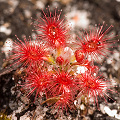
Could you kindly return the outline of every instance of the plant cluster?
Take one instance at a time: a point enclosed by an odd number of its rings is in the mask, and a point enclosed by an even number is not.
[[[96,102],[98,106],[98,97],[102,98],[106,100],[105,97],[106,95],[108,98],[107,91],[113,91],[109,89],[110,83],[105,80],[103,76],[99,75],[99,66],[94,65],[94,61],[98,60],[104,56],[106,56],[109,51],[109,48],[113,42],[111,39],[111,35],[107,35],[112,27],[112,25],[106,29],[105,24],[96,26],[96,27],[88,31],[86,30],[81,33],[76,39],[77,40],[73,40],[70,34],[70,28],[67,21],[66,21],[65,17],[61,18],[61,11],[55,9],[53,14],[48,7],[47,12],[42,11],[43,13],[40,18],[36,19],[33,24],[35,28],[35,31],[38,31],[37,39],[32,41],[32,37],[28,39],[24,38],[24,41],[20,40],[14,42],[13,47],[12,54],[9,59],[15,61],[11,64],[19,65],[21,70],[23,68],[26,74],[23,79],[24,81],[22,87],[28,92],[29,90],[28,97],[35,93],[35,100],[39,95],[40,100],[44,94],[47,100],[42,103],[47,103],[50,105],[54,105],[55,108],[61,109],[66,111],[70,108],[74,108],[74,101],[79,98],[86,95],[88,99],[93,98],[95,103]],[[84,72],[79,71],[79,68],[83,68]]]

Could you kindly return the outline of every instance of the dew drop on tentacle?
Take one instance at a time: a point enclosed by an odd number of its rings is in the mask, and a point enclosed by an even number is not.
[[[96,40],[93,39],[89,41],[88,42],[86,45],[86,49],[90,52],[94,51],[98,49],[98,46],[100,46],[99,42]]]
[[[49,27],[49,36],[53,38],[57,38],[58,34],[58,31],[56,26],[53,25]]]

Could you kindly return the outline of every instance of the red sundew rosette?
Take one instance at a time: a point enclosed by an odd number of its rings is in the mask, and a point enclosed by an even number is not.
[[[47,48],[46,45],[39,42],[38,41],[32,42],[31,38],[27,39],[25,37],[23,41],[18,38],[17,37],[18,41],[13,42],[13,47],[11,53],[12,51],[12,55],[10,55],[10,57],[6,60],[10,61],[12,60],[14,61],[10,64],[13,65],[20,66],[22,69],[22,67],[28,69],[29,69],[33,66],[38,65],[36,64],[41,65],[42,65],[44,61],[49,61],[49,53]]]
[[[22,85],[20,85],[26,92],[28,97],[30,97],[32,95],[34,96],[35,94],[35,96],[34,103],[36,99],[38,97],[40,97],[42,100],[43,95],[45,94],[47,98],[47,94],[49,87],[50,82],[51,84],[50,77],[52,73],[51,72],[47,70],[46,66],[41,67],[36,65],[36,66],[31,67],[31,68],[26,70],[27,75],[26,76],[24,80],[24,82],[22,82]]]
[[[42,9],[43,16],[34,21],[39,23],[34,23],[34,28],[35,26],[36,31],[40,31],[41,33],[42,34],[38,34],[37,39],[39,39],[45,42],[51,47],[55,49],[57,48],[66,46],[66,42],[69,37],[68,31],[69,33],[70,29],[68,27],[67,20],[66,22],[65,18],[61,18],[61,12],[59,9],[58,12],[56,8],[53,13],[50,10],[50,8],[46,8],[47,12],[45,13]]]
[[[43,103],[47,102],[47,103],[51,105],[52,104],[54,103],[54,107],[60,109],[64,110],[68,111],[66,110],[70,107],[71,109],[71,104],[72,106],[74,101],[75,95],[76,93],[79,88],[78,85],[77,87],[78,81],[76,79],[75,75],[73,75],[73,73],[63,70],[62,70],[58,68],[57,71],[55,68],[53,71],[51,75],[50,80],[51,81],[49,85],[47,86],[49,86],[47,94],[47,100],[44,102]]]
[[[94,105],[96,102],[98,110],[99,108],[98,101],[98,97],[101,98],[107,102],[106,97],[110,98],[111,100],[112,98],[109,97],[107,93],[108,91],[111,92],[116,92],[110,89],[111,84],[110,86],[110,81],[105,81],[105,79],[101,76],[95,75],[97,76],[92,75],[89,71],[86,71],[86,72],[82,74],[78,74],[77,76],[79,81],[79,89],[80,87],[79,91],[80,91],[77,97],[77,99],[84,95],[85,97],[86,95],[89,100],[92,98],[94,99]],[[91,102],[90,100],[89,102]]]
[[[107,57],[107,53],[113,52],[108,49],[112,47],[111,44],[112,44],[118,41],[116,40],[112,40],[112,38],[117,37],[112,35],[113,33],[111,35],[109,34],[108,34],[112,27],[113,27],[112,25],[110,26],[106,29],[106,27],[104,27],[104,22],[103,25],[99,26],[101,25],[95,27],[91,30],[82,32],[78,38],[78,40],[75,44],[79,45],[78,46],[76,52],[75,51],[76,57],[76,59],[79,63],[81,60],[81,62],[85,60],[83,59],[86,59],[93,62],[93,61],[97,61],[100,60],[99,58],[103,59],[102,58],[103,56]]]

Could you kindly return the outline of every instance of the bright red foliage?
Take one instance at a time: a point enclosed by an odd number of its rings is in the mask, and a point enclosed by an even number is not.
[[[77,87],[77,83],[75,77],[70,74],[67,72],[63,70],[60,71],[60,70],[56,71],[52,74],[51,80],[51,84],[50,82],[49,87],[50,92],[49,90],[50,96],[49,94],[50,99],[52,97],[60,96],[59,100],[55,103],[55,107],[61,108],[66,110],[67,112],[67,108],[70,107],[71,104],[73,104],[74,95],[76,94],[78,88],[79,90],[79,87]]]
[[[27,71],[28,75],[27,76],[25,79],[25,81],[23,85],[26,90],[30,91],[28,95],[26,96],[30,96],[30,95],[34,93],[32,92],[36,92],[35,100],[37,96],[43,96],[39,93],[45,93],[47,96],[47,91],[48,85],[49,85],[51,81],[49,81],[49,76],[50,76],[47,71],[44,70],[46,69],[41,70],[43,69],[36,67],[38,66],[34,66],[34,68],[30,69]]]
[[[51,91],[50,91],[53,96],[60,95],[61,94],[65,91],[69,92],[72,88],[72,91],[77,88],[76,82],[74,76],[71,75],[67,72],[63,70],[62,71],[58,70],[59,71],[54,71],[56,72],[52,74],[51,81],[52,81],[51,84],[51,89],[50,87]]]
[[[35,64],[39,64],[39,65],[45,60],[47,60],[48,53],[45,45],[41,44],[38,42],[32,42],[31,40],[27,40],[25,37],[24,42],[18,39],[18,42],[14,42],[14,47],[13,51],[12,49],[13,55],[10,56],[10,59],[14,60],[14,64],[13,62],[14,65],[15,63],[19,65],[22,64],[22,67],[28,67],[28,69],[32,66],[37,65]]]
[[[60,65],[62,65],[64,62],[64,60],[62,56],[58,56],[56,59],[56,62]]]
[[[103,26],[104,25],[100,26],[97,28],[98,27],[93,28],[93,30],[88,31],[90,32],[85,31],[81,36],[81,37],[82,38],[78,37],[79,41],[78,43],[79,47],[78,49],[82,51],[87,59],[90,57],[91,61],[95,60],[99,60],[99,57],[104,56],[106,56],[108,51],[109,53],[110,51],[108,49],[113,42],[114,41],[110,41],[111,38],[114,38],[109,35],[109,37],[107,34],[113,26],[112,25],[105,30],[103,27]]]
[[[41,32],[37,37],[38,41],[32,42],[30,38],[30,40],[25,38],[24,41],[19,40],[14,42],[12,51],[13,55],[10,56],[9,60],[13,60],[13,64],[19,67],[28,68],[24,70],[26,75],[22,86],[29,92],[28,95],[29,96],[35,92],[36,92],[35,99],[38,96],[42,97],[42,93],[46,95],[46,100],[42,103],[48,103],[53,105],[54,103],[55,108],[61,109],[67,111],[68,107],[71,108],[74,103],[74,100],[82,96],[92,98],[94,98],[94,102],[96,102],[98,107],[98,96],[106,100],[105,97],[106,96],[110,97],[106,94],[108,89],[110,91],[108,84],[101,76],[97,76],[99,69],[98,67],[94,65],[94,60],[98,60],[99,57],[107,55],[107,52],[111,52],[108,49],[112,43],[110,35],[106,35],[112,27],[112,25],[105,30],[103,26],[96,27],[91,30],[83,32],[80,39],[78,36],[79,41],[72,46],[69,40],[71,46],[66,46],[68,45],[67,41],[69,37],[69,29],[67,24],[65,18],[60,18],[62,12],[55,10],[53,14],[48,7],[47,12],[42,11],[43,13],[39,19],[35,20],[35,26],[36,30]],[[73,47],[77,44],[78,46],[75,50]]]
[[[39,18],[41,19],[39,20],[40,19],[36,20],[38,23],[39,24],[35,24],[36,29],[37,31],[41,31],[42,33],[43,34],[39,34],[38,37],[39,38],[42,40],[46,41],[48,45],[49,44],[52,48],[55,48],[61,46],[65,46],[68,36],[68,34],[67,36],[69,30],[66,22],[64,18],[62,19],[61,17],[60,19],[61,11],[57,11],[55,8],[54,15],[52,12],[51,14],[50,8],[46,14],[43,10],[43,14],[44,16]]]
[[[104,100],[106,95],[107,96],[108,96],[107,94],[107,90],[108,90],[110,89],[106,87],[108,87],[108,83],[103,80],[104,79],[99,77],[101,76],[97,76],[97,77],[90,74],[92,73],[87,72],[85,73],[80,75],[79,80],[80,84],[79,85],[81,89],[80,94],[79,92],[78,96],[84,95],[83,94],[88,96],[90,98],[94,97],[92,98],[94,98],[94,102],[96,102],[97,104],[98,107],[98,97],[97,99],[98,96],[103,98]]]
[[[67,113],[68,107],[70,108],[74,108],[71,106],[73,105],[74,97],[71,91],[67,92],[66,90],[65,92],[63,92],[60,96],[59,100],[55,103],[55,108],[58,108],[58,110],[61,109],[66,111]]]
[[[75,53],[76,61],[79,63],[83,63],[85,60],[85,56],[82,50],[76,50]]]

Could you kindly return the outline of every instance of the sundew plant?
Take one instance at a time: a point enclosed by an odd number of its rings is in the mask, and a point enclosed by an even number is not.
[[[34,27],[34,31],[38,31],[39,35],[38,33],[36,40],[33,40],[31,36],[29,39],[25,38],[22,40],[19,39],[13,43],[12,55],[7,59],[14,61],[11,65],[18,65],[20,69],[23,69],[25,74],[22,77],[21,85],[22,89],[26,90],[27,95],[28,97],[32,95],[35,96],[34,100],[35,102],[37,98],[42,100],[42,97],[46,97],[46,100],[41,103],[42,104],[47,103],[47,105],[53,106],[52,109],[56,109],[68,112],[69,109],[76,109],[74,102],[76,100],[83,99],[87,98],[87,103],[93,103],[99,108],[98,97],[106,101],[106,97],[110,97],[107,92],[112,92],[111,85],[110,81],[105,79],[104,76],[99,73],[99,67],[93,64],[96,61],[98,61],[104,57],[107,57],[107,53],[111,52],[109,49],[115,41],[113,35],[108,34],[113,26],[108,26],[104,23],[93,28],[88,30],[83,30],[83,32],[78,32],[79,34],[76,40],[72,40],[70,28],[66,19],[65,16],[61,16],[61,11],[56,9],[52,13],[48,6],[47,10],[42,12],[42,16],[37,19],[32,18]],[[81,67],[84,68],[84,72],[80,72],[78,69]],[[93,101],[90,100],[93,99]]]

